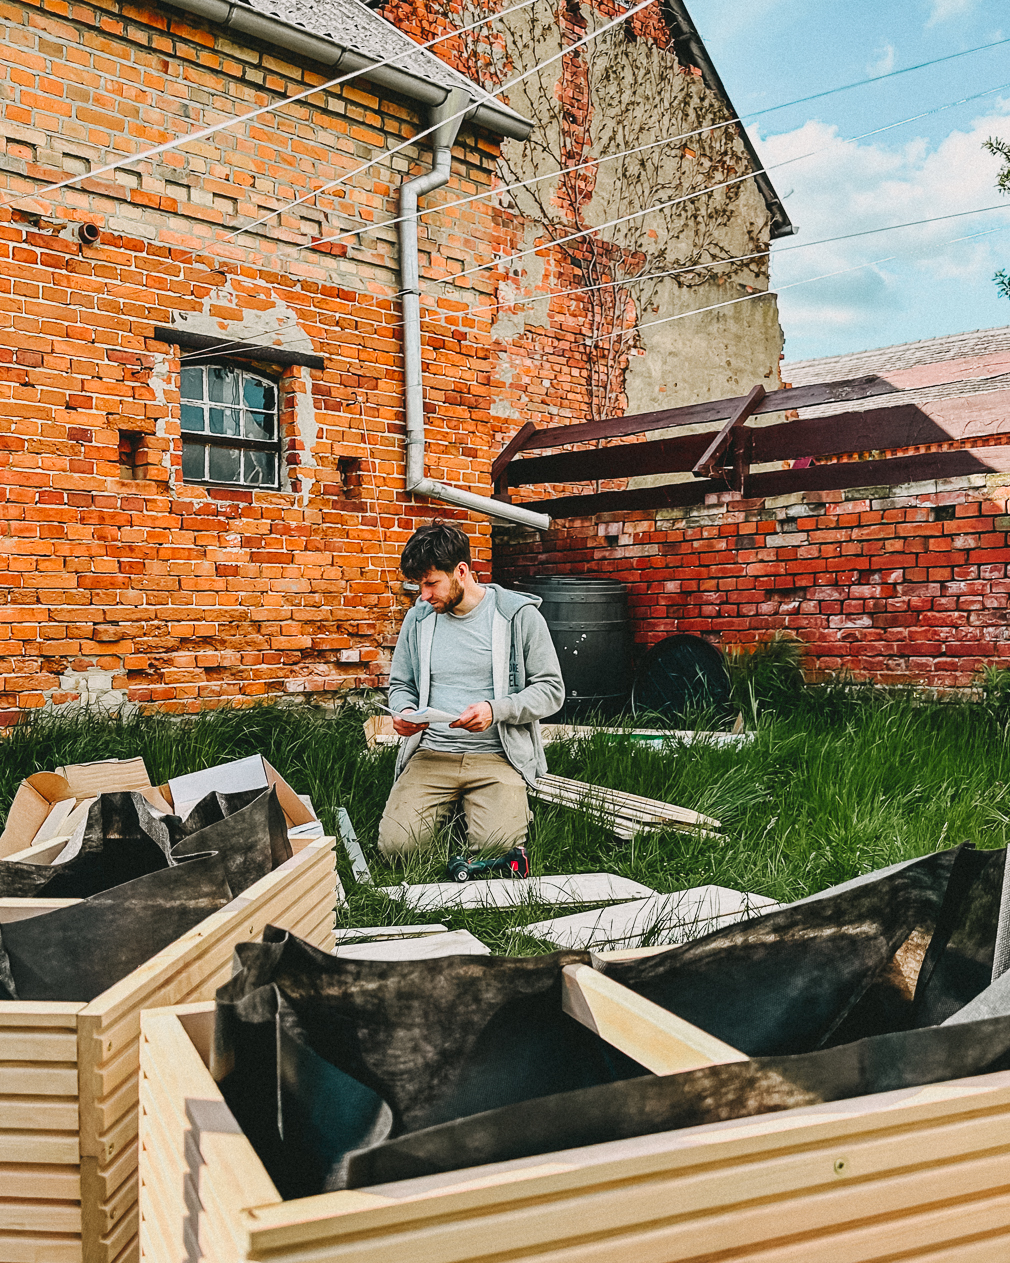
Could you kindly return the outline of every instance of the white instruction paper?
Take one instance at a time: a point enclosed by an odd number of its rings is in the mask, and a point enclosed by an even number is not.
[[[405,720],[412,723],[451,723],[458,719],[459,715],[446,712],[430,707],[417,711],[396,712],[384,705],[380,707],[391,715]]]

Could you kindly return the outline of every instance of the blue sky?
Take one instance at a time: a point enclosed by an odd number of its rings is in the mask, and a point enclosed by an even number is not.
[[[1010,266],[1010,199],[994,189],[1000,162],[982,149],[982,142],[993,133],[1010,141],[1010,44],[755,118],[747,115],[832,87],[1010,37],[1010,8],[1004,0],[775,0],[688,0],[689,8],[717,68],[766,165],[787,164],[769,173],[801,233],[777,244],[772,264],[772,286],[779,287],[837,271],[844,274],[782,290],[779,302],[787,360],[803,359],[1010,323],[1010,302],[998,295],[990,277],[997,268]],[[1004,210],[822,246],[804,246],[827,237],[1003,203]],[[873,136],[864,133],[979,93],[986,95]],[[953,241],[987,229],[999,230],[971,240]]]

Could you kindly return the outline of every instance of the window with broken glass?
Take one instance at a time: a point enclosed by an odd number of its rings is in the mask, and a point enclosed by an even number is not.
[[[232,363],[208,363],[183,367],[181,374],[181,424],[183,444],[182,471],[185,482],[278,488],[280,445],[276,382]]]

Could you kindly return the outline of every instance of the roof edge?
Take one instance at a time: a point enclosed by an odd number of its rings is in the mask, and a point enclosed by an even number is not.
[[[706,86],[721,97],[734,117],[739,117],[683,0],[663,0],[678,59],[699,68]],[[768,175],[762,169],[763,165],[742,123],[738,129],[739,136],[758,174],[754,175],[754,182],[766,202],[771,218],[770,236],[773,240],[793,235],[799,231],[790,218]]]
[[[429,107],[443,104],[448,98],[451,90],[389,63],[382,64],[331,39],[311,33],[298,26],[231,0],[164,0],[171,6],[199,16],[211,23],[258,39],[336,70],[359,71],[373,83]],[[467,111],[465,118],[499,135],[520,141],[527,140],[534,124],[474,85],[484,98]],[[415,45],[417,51],[425,51]]]

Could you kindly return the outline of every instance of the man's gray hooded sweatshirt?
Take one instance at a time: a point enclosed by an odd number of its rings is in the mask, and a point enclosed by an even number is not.
[[[539,613],[540,598],[488,584],[496,600],[492,629],[492,674],[495,694],[489,703],[506,758],[531,786],[547,769],[538,721],[558,711],[565,699],[565,688],[555,648],[543,617]],[[396,643],[390,676],[389,706],[394,712],[426,708],[429,699],[431,649],[437,616],[430,604],[419,599],[406,615]],[[395,770],[398,777],[420,743],[422,733],[402,741]]]

